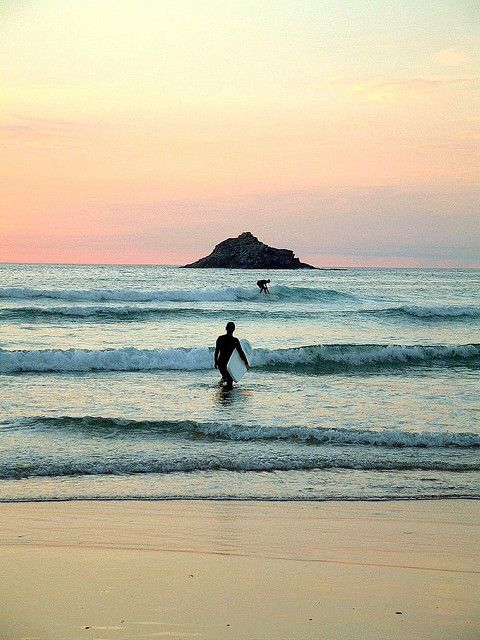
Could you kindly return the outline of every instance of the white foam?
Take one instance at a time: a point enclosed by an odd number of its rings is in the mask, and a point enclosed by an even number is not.
[[[59,350],[0,350],[0,373],[40,372],[55,371],[61,372],[80,371],[198,370],[211,369],[213,365],[212,349],[201,347],[193,349],[176,348],[144,350],[133,348],[94,350],[79,349]],[[277,367],[286,370],[297,367],[306,367],[314,371],[320,371],[327,366],[336,365],[350,368],[376,366],[392,366],[406,364],[463,361],[480,357],[480,344],[440,346],[364,345],[318,345],[280,350],[256,349],[253,354],[252,366],[263,368]]]
[[[54,371],[63,372],[109,371],[168,370],[189,370],[210,369],[213,365],[212,353],[207,348],[185,349],[169,349],[141,350],[132,348],[122,349],[90,350],[77,349],[61,350],[15,351],[0,350],[0,373],[6,373]]]
[[[253,364],[262,366],[291,364],[296,365],[318,363],[327,363],[344,364],[352,367],[366,365],[392,365],[413,362],[429,362],[459,358],[472,358],[480,355],[480,344],[443,346],[405,345],[317,345],[292,349],[278,350],[267,350],[257,349],[254,354]]]
[[[79,301],[104,302],[112,301],[125,302],[159,302],[246,301],[254,301],[265,302],[269,299],[278,300],[302,301],[315,300],[327,300],[333,298],[355,298],[353,295],[331,289],[320,289],[304,287],[291,287],[279,285],[271,288],[271,296],[260,296],[257,286],[245,287],[231,287],[212,289],[167,289],[151,291],[131,290],[92,289],[88,290],[75,290],[61,289],[57,290],[10,287],[0,289],[0,298],[9,299],[53,299]]]
[[[473,317],[480,317],[480,307],[472,306],[403,306],[398,309],[409,315],[421,318],[450,318]]]
[[[14,426],[18,429],[42,429],[50,431],[54,428],[80,430],[92,433],[113,433],[120,438],[155,433],[160,437],[171,436],[177,437],[182,434],[188,437],[195,436],[236,441],[287,441],[320,444],[335,444],[366,445],[386,447],[480,447],[480,434],[469,432],[435,431],[425,431],[421,432],[396,429],[385,429],[381,430],[287,426],[281,427],[249,426],[227,423],[200,423],[189,420],[135,420],[118,417],[86,416],[70,416],[44,417],[40,416],[18,420]]]
[[[451,462],[447,460],[431,460],[417,457],[405,459],[374,458],[370,459],[352,457],[340,452],[336,455],[329,453],[325,455],[320,454],[307,457],[291,455],[281,458],[274,452],[268,455],[257,456],[253,454],[232,456],[231,452],[221,456],[204,456],[189,459],[182,455],[165,458],[153,457],[144,459],[135,456],[106,459],[90,456],[67,461],[48,459],[33,460],[21,466],[14,462],[0,464],[0,478],[53,477],[104,475],[123,475],[151,473],[161,474],[182,472],[187,473],[203,471],[286,471],[324,469],[404,470],[473,471],[478,470],[478,466],[467,462]]]
[[[327,444],[368,445],[390,447],[480,447],[480,435],[472,433],[438,432],[412,432],[395,429],[379,431],[296,427],[246,427],[234,425],[209,424],[193,424],[184,423],[184,430],[203,435],[237,441],[264,440],[281,440]]]
[[[172,313],[185,311],[183,308],[151,306],[149,307],[126,305],[118,306],[96,305],[76,306],[42,307],[40,306],[3,308],[1,312],[8,316],[9,315],[24,317],[35,316],[39,315],[44,316],[71,316],[75,317],[116,316],[140,315],[154,313]],[[194,311],[194,309],[187,309],[186,311]]]
[[[200,289],[189,290],[179,289],[151,291],[133,290],[114,290],[106,289],[72,290],[65,289],[57,290],[41,290],[21,287],[23,288],[8,288],[0,289],[0,298],[19,299],[51,299],[100,302],[104,301],[135,302],[169,301],[176,302],[203,301],[233,301],[254,299],[259,297],[257,291],[253,288],[238,288]]]

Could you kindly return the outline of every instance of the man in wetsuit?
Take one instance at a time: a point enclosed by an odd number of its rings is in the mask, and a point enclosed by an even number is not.
[[[222,376],[221,383],[225,382],[227,389],[233,389],[233,380],[227,369],[228,362],[234,350],[237,349],[238,353],[248,369],[249,369],[248,361],[242,348],[239,339],[233,336],[233,332],[235,331],[235,324],[232,322],[228,322],[226,326],[226,334],[222,335],[217,338],[214,358],[215,366],[220,372]]]
[[[270,283],[270,279],[266,279],[268,280],[261,280],[257,281],[257,285],[260,289],[260,293],[268,294],[270,293],[267,286],[267,283]]]

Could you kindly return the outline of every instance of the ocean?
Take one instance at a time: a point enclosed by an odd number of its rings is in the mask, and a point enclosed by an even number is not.
[[[372,500],[480,497],[480,271],[471,270],[357,269],[340,270],[256,271],[144,266],[22,265],[0,265],[0,501],[137,499]],[[212,360],[215,341],[230,320],[237,324],[236,337],[248,339],[254,349],[252,369],[231,392],[220,388]],[[260,295],[255,283],[261,278],[271,278],[271,296]]]

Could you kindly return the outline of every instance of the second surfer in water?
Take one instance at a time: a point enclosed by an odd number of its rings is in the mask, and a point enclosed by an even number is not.
[[[259,287],[260,291],[260,293],[268,294],[270,293],[268,288],[267,284],[270,283],[270,279],[262,280],[257,281],[257,286]]]
[[[233,380],[227,369],[228,362],[234,350],[237,349],[238,353],[248,369],[249,369],[248,361],[242,348],[239,339],[233,336],[233,332],[235,331],[235,324],[232,322],[228,322],[226,326],[226,334],[222,335],[217,338],[214,357],[215,368],[219,370],[222,376],[221,383],[225,382],[227,389],[233,389]]]

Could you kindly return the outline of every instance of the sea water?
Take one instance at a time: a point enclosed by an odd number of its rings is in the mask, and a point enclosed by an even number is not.
[[[144,266],[0,265],[0,500],[115,499],[172,499],[176,498],[298,500],[407,499],[480,496],[480,272],[472,270],[412,270],[374,269],[274,271],[205,270]],[[213,364],[213,345],[229,320],[237,324],[236,336],[248,339],[254,348],[251,372],[230,392],[221,388]],[[271,278],[271,295],[261,295],[255,283],[260,278]]]

